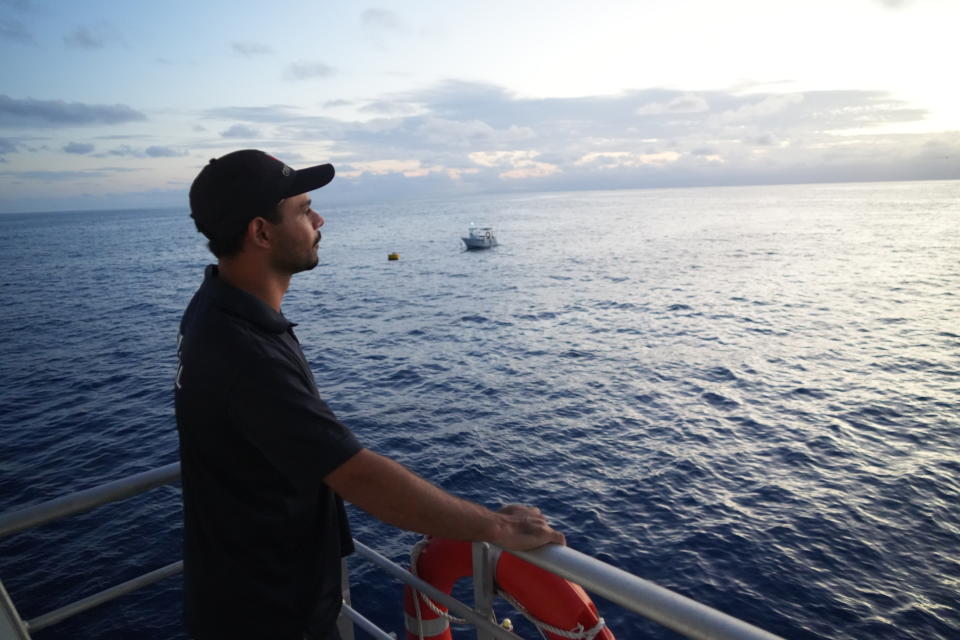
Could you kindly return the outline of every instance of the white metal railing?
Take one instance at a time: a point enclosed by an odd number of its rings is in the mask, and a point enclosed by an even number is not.
[[[686,636],[698,640],[774,640],[779,637],[745,622],[567,547],[550,545],[533,551],[511,552],[533,564],[581,585],[587,590]],[[354,540],[358,555],[402,582],[410,585],[442,604],[474,626],[479,640],[516,640],[517,636],[492,621],[493,581],[490,554],[501,550],[485,543],[474,543],[474,608],[437,589],[359,541]],[[179,480],[180,464],[174,463],[30,507],[0,515],[0,538],[111,502],[129,497]],[[176,562],[24,622],[0,580],[0,637],[21,640],[30,640],[30,634],[78,613],[178,573],[182,570],[182,562]],[[351,622],[347,635],[352,637],[353,626],[380,640],[388,640],[393,637],[356,611],[349,601],[349,590],[345,587],[344,618]]]
[[[167,465],[74,493],[39,504],[0,515],[0,538],[55,520],[82,512],[98,506],[130,497],[163,485],[175,483],[180,477],[180,463],[172,463]]]
[[[164,466],[28,507],[6,513],[0,515],[0,538],[109,503],[137,495],[151,489],[178,481],[180,476],[180,463],[173,463]],[[178,561],[135,578],[26,621],[22,620],[0,578],[0,639],[29,640],[31,634],[79,613],[151,584],[182,571],[182,561]]]

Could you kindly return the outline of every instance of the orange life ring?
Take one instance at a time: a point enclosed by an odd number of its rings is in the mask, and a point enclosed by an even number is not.
[[[611,631],[604,626],[595,606],[583,588],[506,552],[502,552],[494,569],[497,587],[523,608],[526,615],[551,627],[572,632],[596,630],[593,636],[583,635],[594,640],[615,640]],[[473,575],[471,543],[441,538],[430,538],[414,560],[413,573],[445,593],[450,594],[457,580]],[[407,585],[404,591],[406,631],[407,640],[428,640],[452,640],[449,621],[445,615],[447,607],[431,601]],[[547,628],[541,627],[548,640],[567,640],[564,636],[553,633]]]

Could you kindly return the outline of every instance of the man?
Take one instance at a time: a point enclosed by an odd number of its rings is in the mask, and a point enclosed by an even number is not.
[[[313,210],[308,193],[329,183],[335,172],[329,163],[297,171],[259,150],[242,150],[211,161],[197,176],[190,191],[191,215],[219,262],[206,268],[204,282],[191,300],[181,323],[175,397],[181,457],[184,510],[184,616],[193,639],[328,640],[339,638],[334,625],[340,609],[340,560],[354,549],[341,497],[390,524],[434,536],[489,541],[509,549],[521,550],[564,541],[536,508],[513,505],[495,512],[448,494],[393,461],[364,448],[321,399],[290,322],[281,314],[281,302],[293,274],[316,267],[323,219]]]

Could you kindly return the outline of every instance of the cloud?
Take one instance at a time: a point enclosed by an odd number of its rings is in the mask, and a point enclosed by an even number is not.
[[[0,155],[17,152],[20,147],[19,143],[7,138],[0,138]]]
[[[247,124],[270,125],[276,136],[285,140],[298,139],[306,142],[333,139],[344,139],[344,128],[350,128],[348,124],[330,117],[307,115],[296,109],[282,105],[263,107],[233,107],[210,109],[203,112],[202,116],[207,119],[238,121],[245,124],[234,125],[229,131],[237,126],[245,127],[238,130],[247,132],[239,137],[260,137],[260,129],[247,126]]]
[[[478,173],[477,168],[452,168],[423,162],[422,160],[385,160],[365,162],[360,161],[347,163],[338,171],[338,175],[353,179],[362,178],[366,180],[372,177],[391,176],[402,176],[406,178],[423,178],[435,175],[441,175],[452,180],[460,180],[464,175]]]
[[[220,133],[223,138],[241,138],[248,139],[261,137],[259,131],[246,125],[237,124]]]
[[[433,87],[402,96],[409,102],[428,105],[432,112],[438,115],[453,118],[497,115],[503,109],[514,109],[526,102],[518,99],[505,89],[496,85],[455,80],[448,80]]]
[[[700,140],[698,146],[714,137],[741,138],[747,135],[778,134],[785,129],[795,133],[824,132],[922,120],[927,114],[882,91],[828,91],[797,93],[756,93],[745,95],[729,91],[684,92],[660,89],[634,90],[611,96],[535,99],[519,98],[496,86],[450,82],[405,96],[406,100],[419,105],[422,111],[454,121],[481,121],[496,129],[518,127],[531,129],[538,139],[555,139],[563,145],[593,146],[611,144],[634,145],[641,140]]]
[[[898,9],[906,6],[911,3],[912,0],[876,0],[879,4],[886,8],[893,9]]]
[[[680,96],[674,97],[667,102],[653,102],[645,104],[637,108],[635,112],[638,115],[656,115],[676,113],[697,113],[704,112],[709,110],[709,105],[703,97],[698,95],[688,93]]]
[[[67,46],[80,49],[93,50],[102,48],[104,44],[104,40],[89,29],[85,27],[78,27],[71,32],[64,36],[64,41]]]
[[[186,151],[178,150],[171,147],[163,146],[149,146],[145,148],[136,147],[129,145],[122,145],[108,150],[104,152],[95,154],[94,157],[102,158],[111,157],[157,158],[176,157],[181,157],[189,155]]]
[[[21,12],[25,12],[30,10],[34,8],[32,4],[31,0],[0,0],[0,4],[5,5],[13,9]]]
[[[922,151],[923,137],[907,135],[894,144],[875,131],[879,127],[921,121],[927,114],[883,91],[762,92],[719,91],[634,90],[615,95],[541,99],[520,97],[495,85],[450,81],[420,91],[382,97],[371,110],[383,116],[366,122],[348,122],[286,113],[290,121],[273,123],[284,139],[322,142],[350,173],[342,173],[347,179],[396,186],[396,182],[381,180],[386,174],[419,180],[436,187],[444,176],[457,184],[460,193],[472,190],[606,188],[700,184],[736,184],[854,179],[907,177],[917,175],[904,167],[928,166],[934,178],[950,173],[942,149]]]
[[[145,149],[145,154],[149,157],[155,158],[166,157],[179,157],[188,155],[186,151],[181,151],[165,146],[150,146]]]
[[[231,42],[230,45],[234,52],[246,57],[251,57],[274,54],[273,48],[263,44],[254,42]]]
[[[71,142],[63,147],[63,151],[69,154],[85,155],[91,153],[95,148],[93,144],[87,143],[81,143]]]
[[[127,140],[140,139],[141,137],[140,135],[126,134],[114,134],[110,135],[99,135],[94,137],[94,139],[101,140]]]
[[[69,48],[92,51],[101,49],[111,43],[123,43],[123,39],[118,30],[108,23],[102,22],[95,26],[80,26],[67,33],[63,38],[65,45]]]
[[[238,120],[247,122],[270,123],[284,123],[299,118],[299,113],[289,107],[281,105],[274,106],[254,107],[225,107],[206,110],[202,115],[206,118],[215,119]]]
[[[770,134],[762,134],[753,137],[749,137],[744,140],[745,143],[760,146],[773,146],[779,143],[774,136]]]
[[[128,145],[122,145],[122,146],[111,149],[105,152],[96,154],[96,157],[142,157],[145,155],[142,151]]]
[[[476,152],[469,154],[469,158],[479,166],[497,169],[499,178],[511,180],[519,180],[533,178],[542,178],[560,172],[560,166],[536,160],[540,153],[530,150],[512,150],[510,151],[486,152]]]
[[[358,110],[364,113],[373,113],[385,115],[405,115],[417,112],[416,107],[407,103],[401,102],[396,102],[388,100],[379,100],[366,104]]]
[[[646,166],[660,166],[672,164],[681,160],[682,154],[675,151],[660,151],[648,153],[642,153],[622,151],[618,152],[591,152],[578,159],[574,164],[581,167],[588,166],[594,169],[621,168],[636,168]],[[692,155],[702,156],[715,154],[704,154],[700,149]]]
[[[348,164],[346,169],[342,174],[355,177],[366,173],[374,175],[381,175],[397,173],[410,177],[422,171],[422,163],[417,160],[380,160],[352,162]]]
[[[350,120],[318,115],[319,106],[274,105],[212,109],[202,113],[204,127],[229,139],[256,140],[285,158],[311,163],[331,159],[338,167],[340,193],[355,198],[533,190],[631,188],[638,187],[960,177],[960,134],[891,134],[899,124],[921,122],[927,113],[884,91],[784,91],[782,87],[720,90],[680,91],[657,88],[566,98],[528,98],[490,84],[448,81],[421,90],[377,96],[366,104],[370,119]],[[125,145],[97,153],[93,157],[122,156],[153,159],[185,154],[176,147],[139,147],[133,139],[112,143]],[[34,104],[1,96],[0,124],[46,109],[27,109]],[[24,151],[17,140],[0,149]]]
[[[414,134],[429,144],[440,146],[469,149],[501,149],[514,146],[518,143],[536,138],[536,134],[531,128],[514,126],[499,130],[480,120],[457,121],[428,116],[415,120],[415,129]]]
[[[370,27],[382,29],[395,30],[400,29],[401,25],[400,21],[395,13],[389,10],[381,8],[371,8],[364,11],[361,15],[361,23],[366,27]]]
[[[0,177],[55,183],[66,181],[85,181],[95,178],[100,178],[109,176],[119,173],[136,171],[130,168],[104,167],[99,169],[85,170],[46,170],[12,171],[0,172]]]
[[[20,21],[7,18],[0,18],[0,40],[22,44],[33,44],[35,41],[32,35]]]
[[[350,106],[354,103],[352,101],[341,99],[336,99],[325,102],[323,105],[324,108],[334,108],[339,107]]]
[[[28,126],[57,127],[79,125],[108,124],[118,124],[135,121],[142,121],[147,119],[145,115],[125,105],[90,105],[82,103],[69,103],[58,100],[15,99],[0,93],[0,127],[19,127]]]
[[[778,114],[803,101],[805,96],[799,93],[762,96],[758,99],[722,113],[718,116],[723,123],[734,123],[754,121]]]
[[[335,73],[334,68],[322,62],[297,62],[289,65],[285,74],[288,79],[297,80],[308,80],[306,79],[329,77]]]

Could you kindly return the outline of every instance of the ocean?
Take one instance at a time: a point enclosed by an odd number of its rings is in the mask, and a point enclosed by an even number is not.
[[[296,276],[285,303],[325,399],[367,447],[392,457],[455,494],[492,506],[517,501],[541,506],[572,547],[785,637],[800,639],[949,639],[960,633],[960,181],[645,190],[508,195],[347,207],[325,207],[322,190],[313,198],[325,220],[318,268]],[[211,260],[185,209],[169,211],[103,211],[0,215],[0,510],[7,511],[178,460],[172,397],[178,320]],[[179,559],[181,522],[178,487],[165,488],[0,540],[0,577],[25,619]],[[183,639],[178,576],[37,633],[40,639]],[[402,632],[402,588],[378,570],[353,557],[354,606],[387,629]],[[404,565],[418,536],[387,527],[351,507],[355,536]],[[676,635],[598,598],[598,606],[618,639],[672,638]],[[471,222],[495,226],[500,247],[467,253],[458,239]]]

